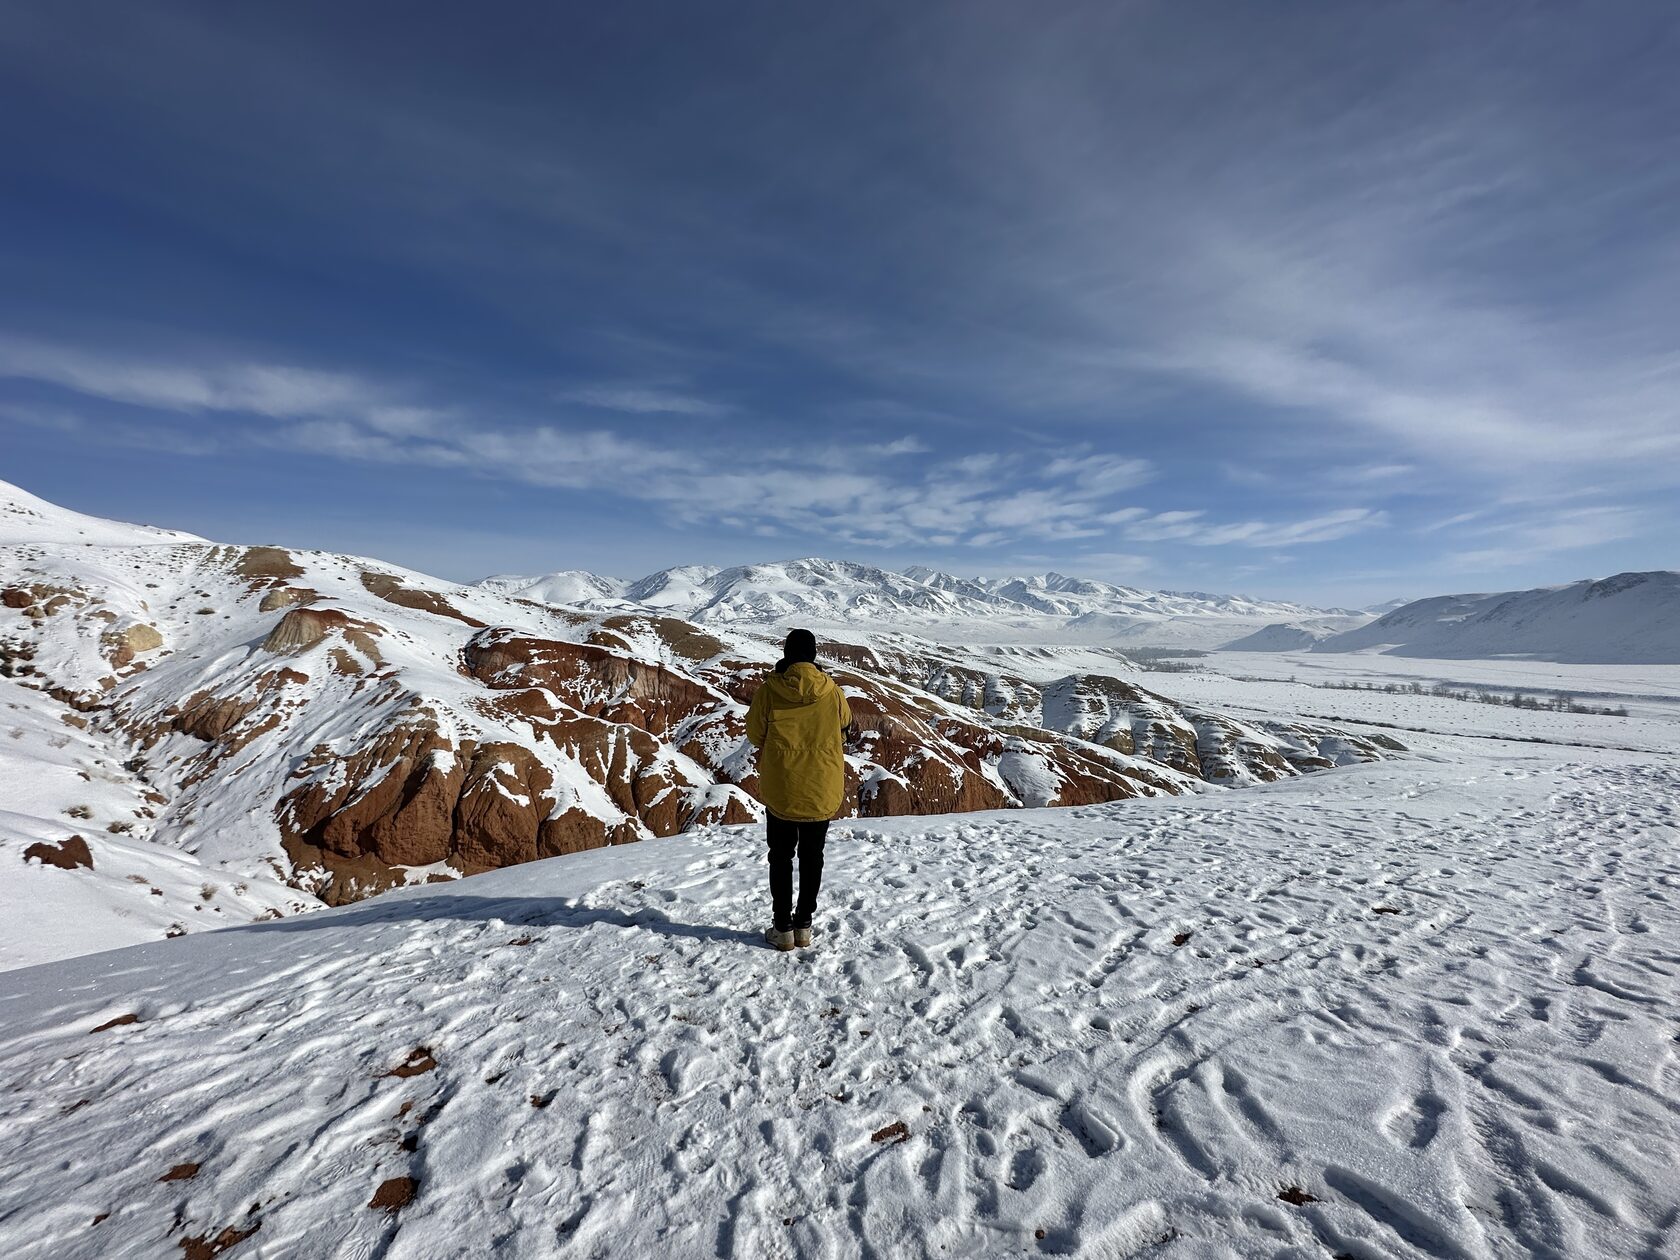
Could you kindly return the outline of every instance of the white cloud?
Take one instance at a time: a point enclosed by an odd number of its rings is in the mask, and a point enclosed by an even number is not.
[[[698,395],[654,387],[634,385],[602,385],[567,392],[559,396],[561,401],[576,402],[594,408],[634,414],[675,414],[699,416],[719,416],[733,411],[734,407]]]
[[[1387,523],[1386,513],[1366,508],[1340,510],[1292,522],[1248,521],[1219,524],[1208,522],[1202,510],[1167,511],[1136,521],[1124,527],[1123,534],[1128,540],[1148,542],[1177,541],[1198,546],[1240,545],[1254,547],[1283,547],[1336,540]]]
[[[274,418],[315,417],[352,410],[370,425],[382,421],[411,429],[428,414],[420,409],[399,406],[389,394],[371,389],[365,381],[347,374],[271,364],[165,365],[123,356],[114,356],[0,335],[0,376],[32,380],[119,402],[183,412],[239,412]]]
[[[1154,475],[1148,460],[1079,450],[1036,464],[1020,453],[981,452],[909,467],[883,456],[926,452],[914,434],[883,444],[767,449],[721,439],[686,445],[548,423],[524,428],[465,421],[463,409],[440,409],[404,401],[405,390],[350,375],[268,365],[165,366],[136,370],[131,361],[50,347],[31,347],[25,355],[15,342],[0,342],[3,366],[87,394],[189,415],[209,411],[253,415],[278,422],[247,431],[248,442],[340,458],[469,470],[541,487],[604,492],[656,505],[675,523],[702,526],[735,519],[751,530],[826,535],[856,546],[923,546],[936,537],[979,549],[1027,539],[1056,544],[1101,537],[1116,529],[1129,541],[1273,547],[1328,541],[1382,524],[1381,512],[1352,508],[1292,521],[1215,522],[1201,509],[1155,512],[1114,500]]]
[[[866,446],[865,451],[870,454],[881,457],[890,457],[929,453],[932,449],[918,437],[908,435],[888,442]]]
[[[1488,541],[1488,545],[1447,554],[1443,562],[1455,570],[1493,573],[1528,565],[1555,555],[1638,537],[1650,528],[1644,513],[1632,508],[1613,505],[1595,505],[1552,512],[1484,525],[1471,533]]]

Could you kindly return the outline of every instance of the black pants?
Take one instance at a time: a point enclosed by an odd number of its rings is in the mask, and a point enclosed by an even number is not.
[[[767,838],[769,847],[770,883],[774,927],[780,931],[809,927],[814,914],[822,876],[824,847],[829,823],[825,821],[795,821],[783,819],[767,813]],[[793,875],[792,866],[796,852],[799,866],[799,896],[797,906],[793,905],[792,887]]]

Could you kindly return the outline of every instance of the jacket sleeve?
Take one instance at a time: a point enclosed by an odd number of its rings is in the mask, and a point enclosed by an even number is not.
[[[762,748],[767,734],[769,699],[769,689],[761,684],[750,703],[746,720],[747,739],[756,748]]]
[[[843,732],[851,728],[853,721],[851,712],[843,691],[837,687],[836,692],[838,700],[838,713],[840,726]]]

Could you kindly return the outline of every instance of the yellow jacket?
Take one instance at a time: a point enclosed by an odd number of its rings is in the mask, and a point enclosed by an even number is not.
[[[747,714],[747,736],[759,751],[759,799],[774,816],[795,821],[815,821],[833,819],[845,797],[843,730],[851,724],[851,713],[840,687],[812,663],[797,662],[781,673],[770,672],[754,694]]]

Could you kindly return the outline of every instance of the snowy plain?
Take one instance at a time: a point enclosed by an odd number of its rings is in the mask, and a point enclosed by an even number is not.
[[[1680,1254],[1680,741],[1644,752],[1425,734],[1410,757],[1259,787],[1090,808],[836,823],[816,947],[784,956],[764,948],[763,844],[754,828],[722,828],[519,867],[322,912],[0,974],[0,1251],[18,1257],[161,1256],[226,1243],[229,1256],[920,1256],[1659,1257]]]

